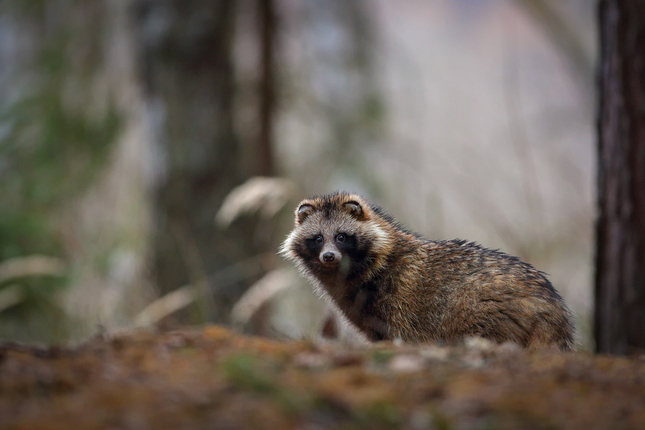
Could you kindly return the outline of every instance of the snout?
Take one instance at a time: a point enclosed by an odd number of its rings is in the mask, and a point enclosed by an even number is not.
[[[336,266],[341,263],[342,257],[340,253],[336,251],[324,250],[319,254],[319,259],[322,264],[326,266]]]

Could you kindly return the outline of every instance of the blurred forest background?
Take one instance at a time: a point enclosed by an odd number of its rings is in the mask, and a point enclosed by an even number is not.
[[[592,278],[595,177],[595,108],[596,4],[587,0],[219,0],[3,0],[0,11],[0,338],[51,343],[82,340],[101,331],[151,325],[213,322],[237,325],[249,332],[281,337],[316,336],[325,317],[324,305],[275,251],[291,227],[293,207],[304,196],[340,189],[362,192],[413,230],[433,239],[465,238],[517,255],[546,272],[575,314],[581,345],[591,349]]]

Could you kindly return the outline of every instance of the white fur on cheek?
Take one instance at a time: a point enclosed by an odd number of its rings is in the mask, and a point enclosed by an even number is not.
[[[375,251],[377,255],[383,255],[391,246],[391,241],[390,234],[375,222],[368,222],[367,225],[370,232],[374,234],[373,245]]]
[[[289,260],[296,261],[297,257],[293,251],[293,245],[296,239],[297,233],[294,229],[287,237],[280,247],[278,253]]]
[[[293,262],[300,273],[311,280],[316,284],[318,283],[317,279],[312,275],[307,267],[299,256],[294,252],[293,247],[294,243],[298,240],[298,232],[294,229],[287,237],[280,247],[278,253],[285,258]]]

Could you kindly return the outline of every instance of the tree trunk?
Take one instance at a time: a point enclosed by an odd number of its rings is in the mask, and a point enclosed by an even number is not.
[[[253,239],[254,229],[245,219],[224,232],[217,229],[214,222],[215,216],[223,200],[232,188],[247,179],[242,162],[243,155],[234,126],[234,97],[236,85],[233,64],[233,41],[235,33],[236,1],[184,0],[139,0],[137,12],[142,46],[143,69],[146,94],[157,135],[159,162],[159,173],[156,189],[156,230],[153,278],[163,294],[187,284],[197,288],[201,311],[189,317],[193,322],[210,321],[227,322],[229,310],[251,280],[247,274],[220,282],[222,269],[261,252]]]
[[[597,225],[595,332],[597,352],[623,354],[645,349],[645,0],[601,0],[600,5],[600,34],[601,52],[599,78],[600,107],[598,120],[599,132],[599,202],[600,214]]]
[[[276,15],[275,4],[274,0],[259,0],[258,5],[260,33],[261,57],[261,69],[259,103],[259,133],[257,145],[257,176],[270,176],[274,175],[273,144],[273,129],[275,117],[276,69],[275,61]]]

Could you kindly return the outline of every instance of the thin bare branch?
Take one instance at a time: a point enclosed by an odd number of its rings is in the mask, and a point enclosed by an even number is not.
[[[66,269],[66,265],[64,261],[58,258],[40,255],[29,255],[31,256],[13,258],[0,263],[0,284],[8,280],[22,277],[37,276],[59,276],[63,275]]]
[[[157,323],[164,318],[192,303],[196,299],[195,287],[191,285],[186,285],[165,295],[151,303],[136,316],[133,323],[136,326],[146,326]]]

